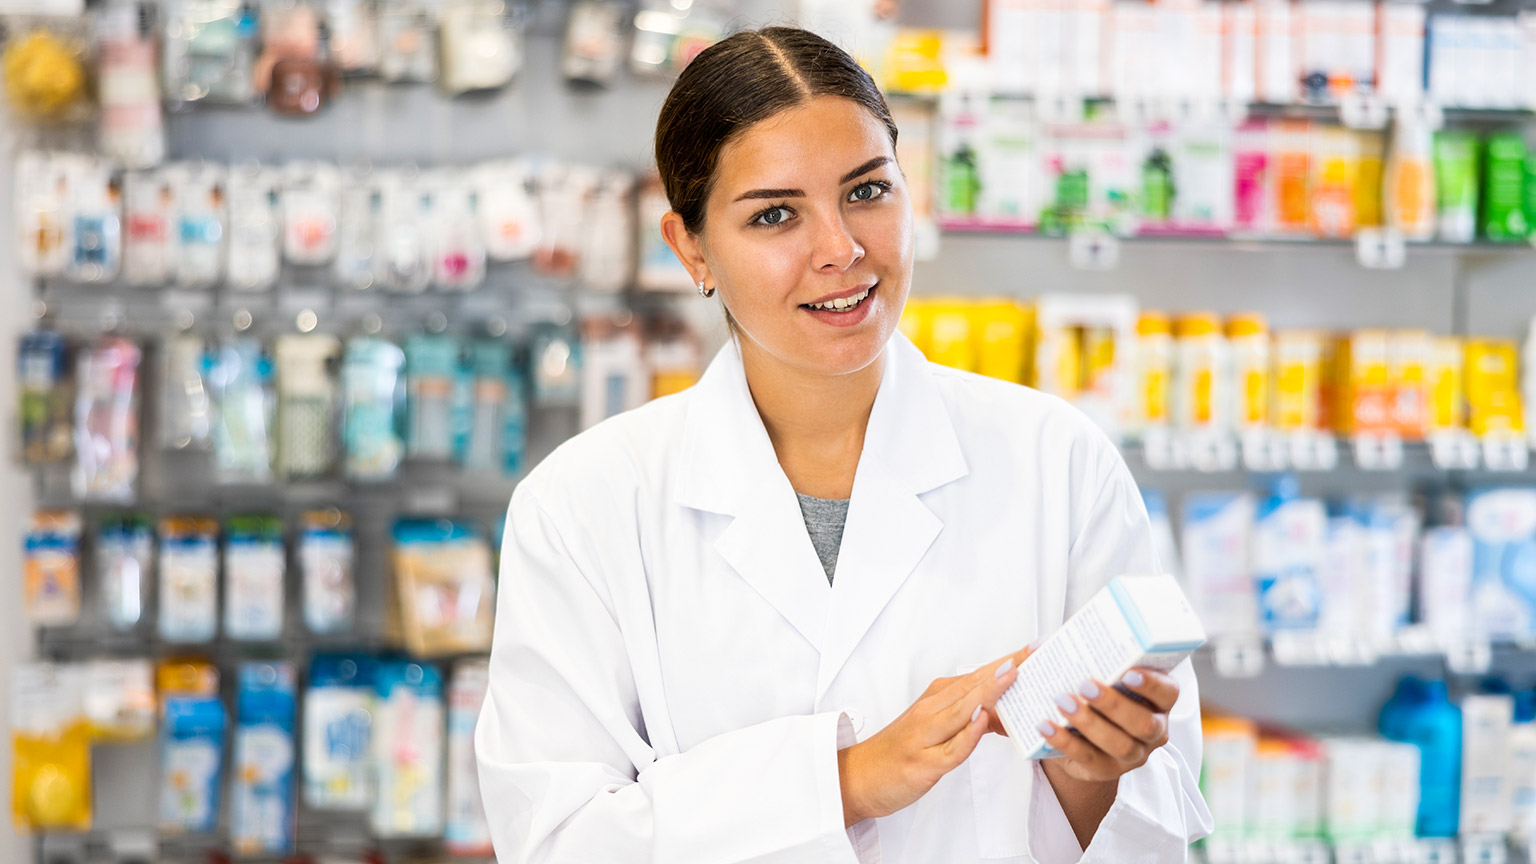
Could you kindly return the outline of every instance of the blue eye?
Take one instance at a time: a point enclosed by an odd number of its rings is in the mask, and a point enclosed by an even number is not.
[[[788,217],[788,208],[781,206],[775,206],[758,212],[753,218],[753,224],[772,226],[782,224]]]
[[[864,202],[876,200],[888,192],[890,188],[890,184],[884,181],[868,181],[855,187],[850,194],[850,200]]]

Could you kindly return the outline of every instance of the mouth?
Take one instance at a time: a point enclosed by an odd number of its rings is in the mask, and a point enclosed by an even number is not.
[[[801,304],[801,308],[817,311],[822,311],[836,313],[847,313],[853,311],[875,293],[877,285],[872,284],[847,295],[830,298],[812,303]]]

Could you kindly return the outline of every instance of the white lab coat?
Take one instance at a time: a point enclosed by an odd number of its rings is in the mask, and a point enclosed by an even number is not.
[[[1078,412],[1054,396],[930,364],[899,334],[891,343],[855,477],[834,583],[830,587],[754,404],[735,347],[723,348],[697,386],[607,421],[567,442],[528,475],[513,494],[506,527],[489,691],[475,736],[480,782],[498,859],[513,862],[716,864],[735,862],[932,864],[936,862],[1182,862],[1189,843],[1209,833],[1212,821],[1197,786],[1201,747],[1196,681],[1187,662],[1175,672],[1183,690],[1172,715],[1170,743],[1119,782],[1117,799],[1085,853],[1078,845],[1045,776],[1000,736],[988,734],[967,761],[903,811],[844,830],[835,750],[879,731],[912,703],[935,677],[954,675],[1018,649],[1052,630],[1113,575],[1157,570],[1144,505],[1115,447]]]

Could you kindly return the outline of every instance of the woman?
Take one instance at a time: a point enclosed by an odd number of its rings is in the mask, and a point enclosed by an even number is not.
[[[876,862],[1183,860],[1189,842],[1209,832],[1210,818],[1196,786],[1200,747],[1195,681],[1186,663],[1170,677],[1141,669],[1122,682],[1141,703],[1099,682],[1060,697],[1077,731],[1043,729],[1065,758],[1031,764],[1002,737],[992,709],[1036,637],[1048,633],[1115,574],[1156,571],[1146,513],[1115,448],[1072,407],[1027,389],[930,365],[896,330],[912,272],[912,208],[895,156],[896,129],[875,84],[844,52],[806,31],[775,28],[738,34],[701,54],[681,75],[660,113],[655,155],[672,207],[661,228],[706,298],[719,292],[733,336],[695,388],[608,421],[561,446],[519,485],[509,509],[489,695],[476,733],[481,786],[501,862]]]

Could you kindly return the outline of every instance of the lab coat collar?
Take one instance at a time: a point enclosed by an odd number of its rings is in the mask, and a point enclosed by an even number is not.
[[[913,571],[943,526],[918,496],[964,476],[968,470],[950,416],[925,357],[899,332],[886,346],[884,368],[857,469],[833,587],[829,587],[807,534],[795,494],[778,461],[749,391],[739,352],[733,342],[719,352],[689,398],[680,451],[673,478],[674,501],[690,508],[735,517],[716,540],[715,549],[822,654],[816,697],[820,699],[884,607]]]

